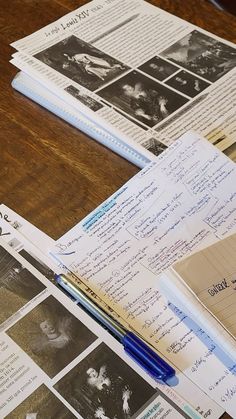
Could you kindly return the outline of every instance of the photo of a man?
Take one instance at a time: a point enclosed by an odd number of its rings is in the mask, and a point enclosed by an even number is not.
[[[161,81],[165,80],[167,78],[179,70],[179,67],[178,67],[171,63],[157,56],[156,56],[149,60],[145,63],[140,66],[139,69],[144,72]]]
[[[196,96],[208,87],[210,86],[210,84],[204,80],[201,79],[185,71],[180,71],[172,77],[167,80],[166,84],[187,95],[192,98]]]
[[[165,86],[155,81],[136,71],[131,72],[98,92],[96,93],[101,97],[119,108],[125,112],[130,116],[136,118],[137,120],[150,127],[154,126],[163,120],[180,107],[186,103],[188,99],[169,89]]]
[[[93,91],[100,87],[105,83],[115,78],[124,72],[130,67],[128,67],[114,58],[73,35],[71,35],[65,39],[33,56],[42,62],[75,82],[92,91]]]
[[[79,66],[83,66],[83,67],[87,73],[95,76],[100,79],[104,81],[111,71],[115,69],[121,69],[124,67],[120,64],[113,64],[103,58],[100,58],[96,56],[87,54],[85,53],[81,53],[79,54],[70,55],[68,54],[64,54],[65,58],[66,56],[69,62],[70,61],[79,65]]]
[[[7,333],[50,377],[53,377],[77,356],[85,350],[97,337],[82,323],[75,317],[57,300],[51,296],[42,302],[24,317],[9,329]]]
[[[87,419],[99,418],[102,419],[129,419],[151,398],[156,394],[156,390],[146,382],[109,348],[105,344],[101,344],[57,383],[55,388],[81,416]]]

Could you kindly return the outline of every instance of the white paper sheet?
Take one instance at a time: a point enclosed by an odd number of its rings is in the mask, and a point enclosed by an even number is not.
[[[171,389],[156,383],[133,361],[125,355],[121,345],[67,297],[32,266],[0,238],[0,297],[1,303],[0,324],[0,364],[1,368],[0,383],[1,400],[0,405],[0,417],[32,417],[49,415],[55,417],[59,415],[69,419],[94,417],[103,412],[110,416],[109,411],[116,411],[120,418],[125,418],[135,412],[140,418],[151,417],[163,413],[169,418],[187,418],[187,414],[194,419],[200,417],[187,402]],[[105,391],[96,394],[96,389],[85,380],[89,377],[88,367],[103,371]],[[81,386],[85,390],[87,385],[86,395],[78,390]],[[116,398],[111,397],[116,385]],[[26,241],[21,248],[28,248]]]
[[[188,400],[196,407],[199,402],[199,395],[186,377],[195,383],[220,404],[231,414],[235,414],[236,392],[236,364],[224,355],[201,329],[183,314],[167,303],[158,290],[158,275],[182,256],[212,243],[236,230],[236,196],[235,191],[236,165],[206,141],[194,133],[186,135],[158,157],[156,161],[141,171],[81,222],[61,238],[51,250],[54,256],[84,280],[98,294],[103,298],[159,351],[185,374],[179,374],[179,388]]]

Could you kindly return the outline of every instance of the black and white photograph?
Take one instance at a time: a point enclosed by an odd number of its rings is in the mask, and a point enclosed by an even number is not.
[[[57,300],[51,296],[42,302],[30,312],[9,329],[7,333],[33,360],[49,377],[53,377],[75,358],[80,354],[93,342],[98,338],[82,323],[75,317]]]
[[[146,73],[159,80],[159,81],[163,81],[164,80],[179,70],[179,67],[178,67],[171,63],[157,56],[155,56],[139,67],[140,70]]]
[[[206,79],[211,82],[215,82],[216,81],[236,66],[236,49],[228,45],[198,31],[194,30],[160,54],[163,57]]]
[[[44,385],[42,385],[36,390],[8,415],[7,414],[6,419],[73,419],[76,417],[50,390]]]
[[[152,153],[156,156],[157,156],[163,152],[167,147],[166,145],[162,143],[158,140],[155,138],[151,137],[146,141],[142,143],[142,146],[146,149]]]
[[[166,85],[167,84],[177,90],[187,95],[192,98],[194,97],[211,85],[206,81],[199,78],[185,71],[181,71],[166,81]]]
[[[103,419],[126,419],[130,418],[146,403],[156,394],[156,390],[145,381],[133,370],[117,355],[103,343],[102,343],[66,375],[55,385],[56,389],[83,418],[90,419],[98,418]]]
[[[187,102],[189,100],[159,83],[149,78],[137,71],[133,71],[100,91],[97,94],[139,121],[150,127],[152,127],[163,120]]]
[[[78,89],[72,85],[71,85],[64,89],[67,92],[74,97],[80,102],[84,105],[91,109],[91,110],[95,112],[103,107],[104,106],[93,98],[83,93]]]
[[[71,36],[36,54],[34,57],[50,67],[56,70],[60,73],[91,91],[95,90],[121,74],[129,68],[119,61],[89,44],[81,40],[72,34]]]
[[[0,246],[0,308],[1,306],[0,315],[0,324],[9,318],[19,310],[27,303],[44,290],[45,286],[29,271],[9,253],[8,253],[6,249]]]
[[[19,254],[26,260],[34,267],[43,275],[48,279],[50,280],[54,280],[55,275],[54,271],[50,268],[43,262],[40,260],[33,254],[29,251],[27,251],[24,249],[23,249],[19,251]]]

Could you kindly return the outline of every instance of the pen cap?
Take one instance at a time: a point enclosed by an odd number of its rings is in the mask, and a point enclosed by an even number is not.
[[[143,368],[154,378],[165,382],[175,375],[175,370],[163,359],[146,344],[140,339],[131,332],[128,332],[124,337],[122,342],[124,346],[125,351]]]

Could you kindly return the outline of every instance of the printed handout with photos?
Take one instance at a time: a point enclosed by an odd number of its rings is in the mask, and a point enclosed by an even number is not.
[[[47,271],[41,262],[41,272],[35,268],[38,264],[31,265],[24,257],[27,252],[16,252],[13,247],[23,250],[23,245],[14,241],[14,233],[10,231],[11,240],[6,243],[9,224],[5,221],[1,221],[0,256],[0,302],[1,306],[0,319],[0,417],[12,419],[67,418],[102,419],[155,418],[202,418],[193,408],[171,388],[156,382],[123,353],[122,346],[54,285],[41,273]],[[209,399],[210,407],[220,415],[219,409]],[[50,279],[51,271],[48,267],[48,275]]]
[[[130,145],[150,159],[159,154],[177,138],[190,129],[202,134],[222,151],[228,149],[236,140],[235,100],[236,68],[236,52],[235,45],[213,35],[142,0],[93,0],[82,7],[68,14],[38,31],[12,44],[18,51],[13,56],[13,64],[39,82],[114,136]],[[228,153],[236,151],[232,146]]]
[[[62,265],[58,266],[52,258],[47,255],[47,250],[53,246],[55,242],[52,238],[47,235],[4,204],[0,204],[0,237],[19,253],[31,264],[45,276],[50,280],[53,280],[54,274],[67,273],[67,269]],[[128,324],[106,303],[97,296],[87,285],[80,281],[79,283],[80,289],[109,314],[115,318],[126,328],[128,328]]]
[[[58,240],[50,253],[89,286],[102,298],[162,355],[175,367],[179,381],[177,389],[196,409],[198,396],[191,390],[191,381],[235,418],[236,392],[236,361],[227,356],[197,323],[177,307],[170,303],[162,294],[159,287],[159,275],[179,259],[205,247],[231,234],[236,232],[236,191],[235,186],[236,164],[199,135],[194,133],[188,133],[174,143],[151,163],[131,179],[89,215]]]
[[[40,238],[45,245],[45,239],[46,235],[5,205],[1,203],[0,211],[3,217],[0,221],[1,240],[4,240],[10,248],[19,253],[20,255],[49,280],[52,280],[54,272],[59,272],[61,268],[46,256],[42,254],[38,247],[35,246],[27,240],[25,235],[19,234],[19,228],[23,233],[27,232],[31,237],[33,232],[37,232],[37,241],[40,248]],[[195,398],[197,401],[197,406],[195,410],[186,399],[184,399],[182,392],[178,385],[173,387],[158,384],[158,388],[163,392],[165,398],[169,398],[176,403],[178,407],[182,409],[190,418],[197,419],[201,417],[211,417],[213,418],[220,417],[224,410],[197,387],[197,386],[190,382],[186,382],[186,387],[191,388],[191,392],[195,394]],[[148,411],[148,417],[171,417],[172,412],[170,406],[167,404],[169,411],[168,416],[162,400],[162,404],[155,404]],[[21,302],[14,310],[8,308],[8,313],[4,309],[5,314],[4,317],[6,321],[17,316],[17,310],[23,308],[25,304],[28,304],[28,300],[21,295]],[[101,414],[93,417],[100,417],[104,419],[109,417]],[[2,286],[7,288],[7,283],[2,280]],[[140,419],[145,417],[145,413],[138,416]],[[48,246],[51,245],[52,239],[48,239]],[[123,416],[128,419],[130,415]],[[84,292],[88,288],[85,285]],[[19,416],[10,416],[18,418]],[[1,261],[0,263],[0,271],[1,269]],[[4,328],[0,326],[0,330]],[[19,413],[19,409],[15,411]],[[10,222],[14,223],[11,226]],[[137,417],[135,415],[131,417]],[[35,294],[30,296],[35,296]]]

